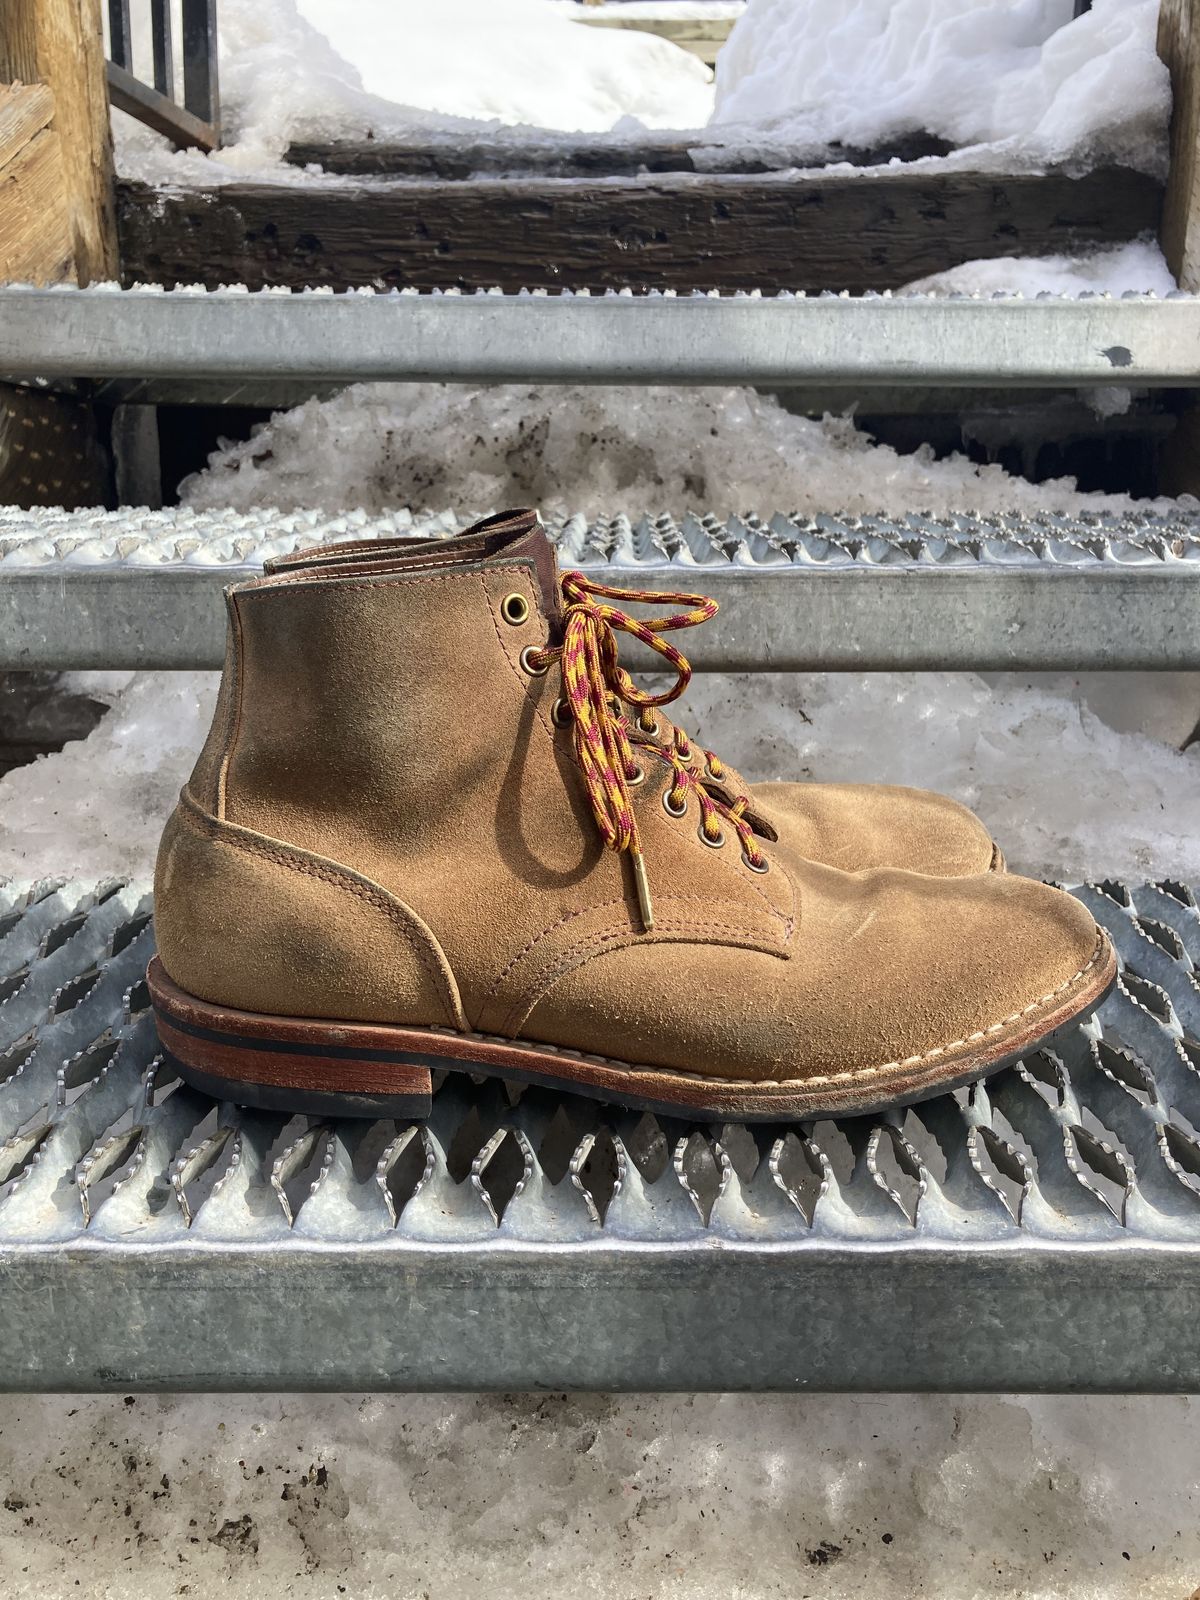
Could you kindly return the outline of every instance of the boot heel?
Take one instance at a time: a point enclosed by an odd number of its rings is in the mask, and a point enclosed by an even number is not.
[[[157,956],[150,961],[147,977],[161,1048],[189,1084],[216,1098],[266,1109],[338,1117],[425,1118],[432,1112],[431,1066],[420,1055],[395,1049],[395,1030],[376,1024],[291,1018],[242,1011],[199,1000],[173,984]]]

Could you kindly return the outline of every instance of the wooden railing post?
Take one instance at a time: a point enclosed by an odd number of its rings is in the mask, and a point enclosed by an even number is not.
[[[0,13],[0,85],[45,83],[55,98],[51,125],[61,148],[62,178],[76,281],[82,283],[115,278],[119,272],[113,191],[113,166],[100,5],[100,0],[5,0]]]
[[[1200,0],[1161,0],[1157,50],[1170,71],[1173,96],[1170,144],[1170,162],[1161,233],[1162,246],[1169,265],[1181,287],[1193,293],[1200,289]]]
[[[99,0],[0,0],[0,279],[19,282],[84,284],[118,277],[112,150]],[[104,503],[110,496],[110,474],[93,407],[85,399],[0,384],[0,503],[76,506]]]

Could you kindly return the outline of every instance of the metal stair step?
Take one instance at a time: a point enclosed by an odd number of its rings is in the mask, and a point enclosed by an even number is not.
[[[1174,514],[815,516],[779,514],[721,519],[705,513],[550,517],[547,526],[563,564],[597,572],[618,585],[709,592],[723,607],[717,620],[688,639],[688,655],[698,670],[853,670],[1200,668],[1200,512]],[[442,537],[467,524],[467,515],[398,511],[382,517],[309,511],[30,511],[0,507],[0,668],[218,668],[224,656],[223,586],[253,576],[267,556],[344,537]]]
[[[282,380],[320,386],[363,380],[863,386],[867,384],[1032,387],[1115,385],[1131,387],[1195,386],[1200,376],[1200,299],[1185,294],[1063,297],[803,294],[630,292],[445,292],[205,289],[16,287],[0,288],[0,377],[48,380],[105,379],[122,384],[127,398],[153,399],[159,382],[177,399],[190,380],[209,401],[221,395],[251,405],[259,383],[271,398]]]
[[[1124,966],[1120,987],[1055,1055],[1039,1054],[987,1083],[897,1114],[788,1127],[702,1126],[622,1112],[563,1096],[445,1076],[426,1124],[326,1122],[249,1112],[184,1088],[159,1055],[142,975],[154,943],[149,894],[137,886],[57,883],[0,896],[0,1386],[9,1389],[743,1388],[1192,1391],[1200,1384],[1200,919],[1195,892],[1176,883],[1105,883],[1074,890],[1113,934]]]

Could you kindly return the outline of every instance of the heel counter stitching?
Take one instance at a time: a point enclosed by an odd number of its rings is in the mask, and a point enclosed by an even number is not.
[[[244,668],[244,645],[240,612],[234,591],[228,590],[226,595],[232,647],[230,699],[226,713],[223,750],[217,767],[215,791],[215,807],[217,818],[225,822],[227,815],[227,788],[229,771],[242,720],[242,691]]]
[[[444,1006],[446,1024],[463,1032],[469,1028],[453,973],[437,940],[414,910],[379,886],[332,861],[307,854],[283,842],[270,839],[206,814],[186,790],[182,791],[177,815],[193,832],[348,892],[381,912],[389,919],[432,983]]]

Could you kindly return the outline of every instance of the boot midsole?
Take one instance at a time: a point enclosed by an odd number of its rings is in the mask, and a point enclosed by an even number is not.
[[[639,1066],[554,1046],[434,1028],[279,1017],[240,1011],[199,1000],[175,986],[156,956],[147,973],[160,1038],[167,1053],[206,1090],[227,1083],[229,1099],[278,1106],[289,1089],[299,1095],[331,1097],[330,1110],[339,1115],[379,1115],[381,1099],[395,1098],[397,1114],[422,1115],[432,1092],[432,1069],[472,1071],[647,1108],[700,1117],[809,1118],[824,1114],[853,1114],[917,1101],[986,1076],[1040,1047],[1098,1005],[1116,981],[1116,957],[1106,945],[1106,959],[1094,962],[1087,982],[1023,1028],[930,1062],[900,1063],[889,1070],[840,1075],[837,1080],[795,1078],[774,1082],[720,1080],[666,1068]]]

